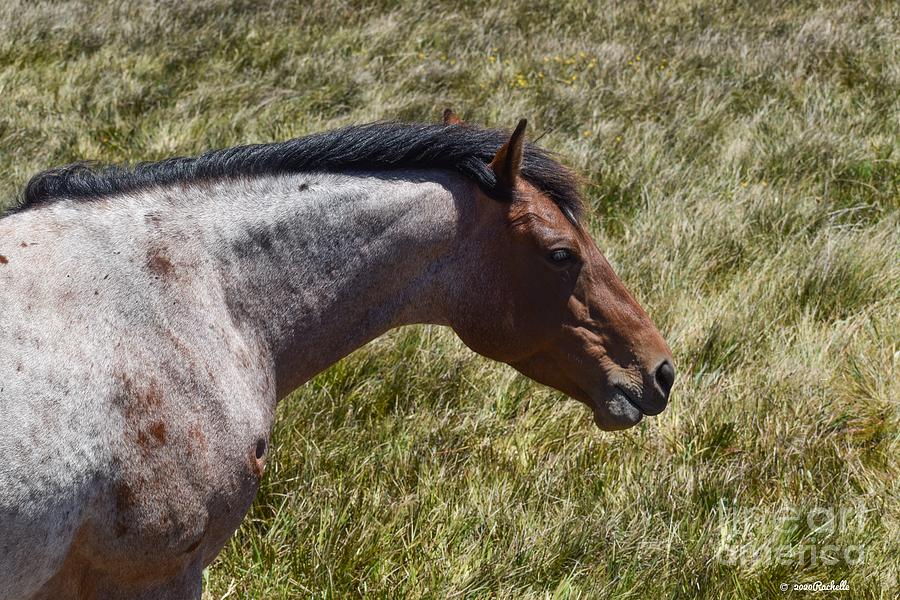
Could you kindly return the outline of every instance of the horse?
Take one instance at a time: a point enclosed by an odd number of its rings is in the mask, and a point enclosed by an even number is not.
[[[0,599],[77,598],[116,599],[201,598],[203,569],[215,558],[248,511],[264,473],[277,402],[317,373],[388,330],[408,323],[449,326],[469,348],[585,404],[602,430],[623,430],[665,409],[675,376],[672,355],[660,333],[620,280],[585,229],[580,180],[549,153],[525,141],[525,119],[511,133],[469,125],[449,110],[440,124],[381,122],[343,128],[277,143],[249,145],[153,163],[99,167],[83,163],[46,171],[29,180],[17,205],[0,219],[0,412]]]

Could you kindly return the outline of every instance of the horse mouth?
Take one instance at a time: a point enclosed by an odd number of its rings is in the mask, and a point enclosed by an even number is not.
[[[627,402],[633,407],[639,411],[643,414],[648,414],[646,410],[641,406],[631,393],[621,385],[615,385],[616,393],[624,397]]]
[[[645,415],[650,416],[655,416],[661,413],[665,408],[666,405],[664,401],[661,406],[654,406],[648,403],[644,397],[635,394],[624,387],[617,384],[615,388],[630,404]]]
[[[619,386],[615,386],[611,394],[592,398],[591,405],[595,423],[600,429],[608,431],[615,431],[629,428],[639,423],[647,413],[641,407],[631,394]]]

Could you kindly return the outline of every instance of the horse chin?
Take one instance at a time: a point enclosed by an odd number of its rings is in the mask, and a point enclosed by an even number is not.
[[[616,391],[610,396],[592,399],[591,405],[595,424],[603,431],[615,431],[627,429],[636,425],[643,419],[644,413],[628,398],[622,392]]]

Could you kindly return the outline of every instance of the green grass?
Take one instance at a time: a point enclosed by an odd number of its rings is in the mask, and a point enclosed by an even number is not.
[[[334,366],[281,403],[270,464],[257,500],[240,530],[209,570],[204,597],[559,598],[760,598],[801,596],[778,591],[778,584],[847,579],[852,591],[832,594],[844,598],[891,598],[900,591],[900,191],[900,9],[896,3],[586,2],[463,2],[454,9],[423,2],[286,4],[227,1],[204,3],[33,3],[8,0],[0,5],[0,198],[9,206],[31,173],[78,159],[148,160],[240,143],[274,140],[375,119],[435,120],[447,104],[475,123],[509,128],[523,115],[532,123],[531,135],[587,177],[592,229],[605,253],[669,339],[680,374],[667,412],[625,433],[599,433],[584,408],[468,352],[448,331],[422,327],[395,331]],[[734,548],[761,550],[760,558],[727,559]]]

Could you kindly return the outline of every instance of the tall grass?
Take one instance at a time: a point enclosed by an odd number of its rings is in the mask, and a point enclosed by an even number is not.
[[[266,3],[224,0],[204,3],[6,2],[0,4],[0,196],[9,206],[31,173],[77,159],[148,160],[240,143],[274,140],[375,119],[434,120],[447,104],[475,123],[508,128],[524,115],[533,125],[531,135],[588,178],[592,230],[606,254],[669,339],[680,372],[671,408],[625,433],[597,432],[586,409],[468,352],[448,331],[420,326],[393,332],[329,369],[281,404],[270,464],[258,499],[239,532],[208,572],[204,598],[282,597],[483,598],[766,598],[782,594],[779,584],[846,579],[851,589],[840,597],[889,598],[898,592],[900,541],[900,190],[900,7],[892,2],[518,2],[382,2]]]

